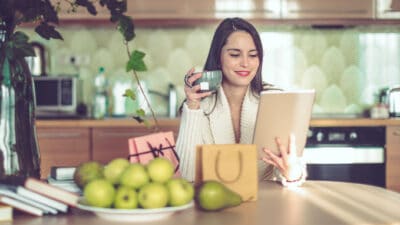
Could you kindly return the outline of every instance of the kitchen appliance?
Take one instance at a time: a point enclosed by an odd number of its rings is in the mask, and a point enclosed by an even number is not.
[[[353,182],[368,184],[385,187],[385,127],[310,127],[307,139],[306,147],[303,155],[307,165],[308,176],[307,179],[314,180],[327,180]]]
[[[394,86],[388,89],[387,94],[387,98],[389,109],[389,116],[392,117],[400,117],[400,85],[396,85],[398,86]]]
[[[47,75],[46,68],[46,53],[45,46],[42,44],[38,42],[31,42],[31,45],[34,51],[35,55],[36,56],[27,57],[25,58],[32,75],[33,76],[43,76]]]
[[[76,77],[70,76],[37,76],[33,77],[35,86],[36,112],[36,116],[40,118],[68,117],[79,117],[78,106],[81,100],[81,84],[80,80]]]

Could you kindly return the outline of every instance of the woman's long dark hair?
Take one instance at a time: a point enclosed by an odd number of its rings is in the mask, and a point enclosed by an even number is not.
[[[238,31],[244,31],[250,34],[253,40],[256,47],[258,57],[260,63],[257,71],[255,76],[251,82],[251,90],[254,94],[258,95],[261,91],[263,87],[262,82],[262,71],[263,53],[263,49],[260,37],[258,32],[252,24],[243,19],[239,18],[227,18],[222,21],[217,28],[214,34],[209,53],[206,62],[204,66],[204,70],[216,70],[221,69],[221,63],[220,59],[221,53],[223,47],[226,43],[228,38],[233,32]]]

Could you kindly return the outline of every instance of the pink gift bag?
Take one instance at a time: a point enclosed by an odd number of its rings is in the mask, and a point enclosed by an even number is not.
[[[142,164],[146,164],[154,158],[159,157],[163,157],[168,159],[172,162],[175,167],[175,177],[180,177],[179,166],[179,158],[175,150],[175,142],[173,132],[169,131],[170,132],[160,132],[142,136],[130,138],[128,139],[129,147],[130,152],[129,157],[130,162],[138,162]]]

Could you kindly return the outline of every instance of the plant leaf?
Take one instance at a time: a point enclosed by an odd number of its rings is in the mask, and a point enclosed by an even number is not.
[[[10,60],[14,60],[15,57],[20,57],[33,56],[35,55],[34,51],[32,47],[28,42],[29,38],[26,34],[20,31],[18,31],[11,35],[10,40],[5,43],[5,53],[6,57]]]
[[[86,7],[87,11],[92,15],[96,15],[97,14],[97,10],[96,9],[92,2],[91,2],[88,0],[76,0],[75,3],[80,6]]]
[[[131,55],[126,67],[126,71],[128,72],[132,70],[137,71],[146,71],[147,69],[147,68],[143,60],[145,53],[141,52],[142,51],[135,50]]]
[[[11,81],[10,77],[11,73],[10,64],[8,58],[6,57],[3,62],[3,65],[1,65],[2,69],[2,71],[1,71],[4,81],[3,81],[6,86],[9,87],[11,86]]]
[[[43,2],[41,10],[42,10],[42,12],[38,12],[42,15],[43,15],[43,18],[46,23],[49,22],[53,23],[58,24],[59,21],[56,9],[53,6],[50,2],[49,0],[45,0],[47,1]]]
[[[137,110],[136,109],[136,114],[141,117],[144,117],[145,115],[145,111],[141,108]]]
[[[134,25],[131,17],[123,15],[120,15],[118,19],[118,29],[122,34],[124,37],[125,41],[129,42],[129,41],[133,40],[136,35],[135,34],[134,29]]]
[[[145,111],[141,108],[137,110],[136,111],[136,116],[133,116],[133,117],[136,121],[140,123],[144,123],[147,128],[151,127],[151,126],[150,122],[146,119],[145,118]]]
[[[131,118],[135,119],[138,123],[143,123],[144,121],[144,119],[139,116],[134,116]]]
[[[42,37],[47,40],[48,40],[51,38],[63,40],[63,39],[60,33],[56,30],[55,31],[55,27],[46,23],[43,23],[43,22],[35,28],[36,33],[37,33]]]
[[[124,97],[128,97],[133,100],[136,100],[136,96],[135,92],[131,89],[126,89],[124,94],[123,95]]]

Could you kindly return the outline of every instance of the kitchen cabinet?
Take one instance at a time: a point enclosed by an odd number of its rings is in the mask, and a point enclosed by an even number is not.
[[[400,19],[400,0],[376,0],[376,17],[379,19]]]
[[[97,19],[95,20],[102,19],[109,19],[110,15],[110,14],[106,7],[101,7],[99,2],[98,1],[94,1],[94,5],[95,5],[97,11],[97,15],[92,15],[88,12],[86,8],[82,7],[78,7],[74,9],[73,9],[68,1],[51,0],[51,3],[58,8],[59,12],[59,14],[58,15],[60,19],[65,20],[74,20]]]
[[[127,14],[136,19],[138,18],[143,19],[158,19],[163,18],[161,19],[172,18],[180,18],[185,12],[185,8],[186,0],[167,0],[169,1],[161,0],[128,0],[127,3]]]
[[[37,130],[38,143],[40,151],[41,161],[41,178],[44,179],[49,176],[51,166],[76,166],[83,162],[90,160],[90,132],[89,128],[66,128],[62,127],[52,128],[43,128],[39,127]]]
[[[240,0],[242,1],[234,0],[206,0],[202,1],[194,0],[187,0],[187,13],[186,17],[195,18],[221,18],[232,17],[253,18],[251,19],[260,18],[275,18],[279,19],[280,15],[280,1],[274,0]]]
[[[132,137],[145,135],[149,133],[148,129],[144,127],[140,127],[136,128],[94,128],[92,134],[93,146],[92,159],[104,163],[108,163],[111,159],[119,157],[127,158],[129,154],[128,139]]]
[[[108,163],[112,158],[122,157],[127,158],[129,155],[129,149],[128,140],[129,138],[147,135],[151,133],[148,128],[144,127],[127,128],[125,127],[114,127],[110,128],[93,128],[92,135],[92,159],[98,161],[102,163]],[[167,131],[173,131],[176,139],[177,137],[178,127],[174,126],[163,126],[160,130]]]
[[[386,188],[400,192],[400,126],[387,126],[386,131]]]
[[[374,0],[339,0],[331,1],[309,0],[282,0],[282,15],[281,13],[283,19],[361,19],[359,18],[368,19],[372,19],[374,16]]]

